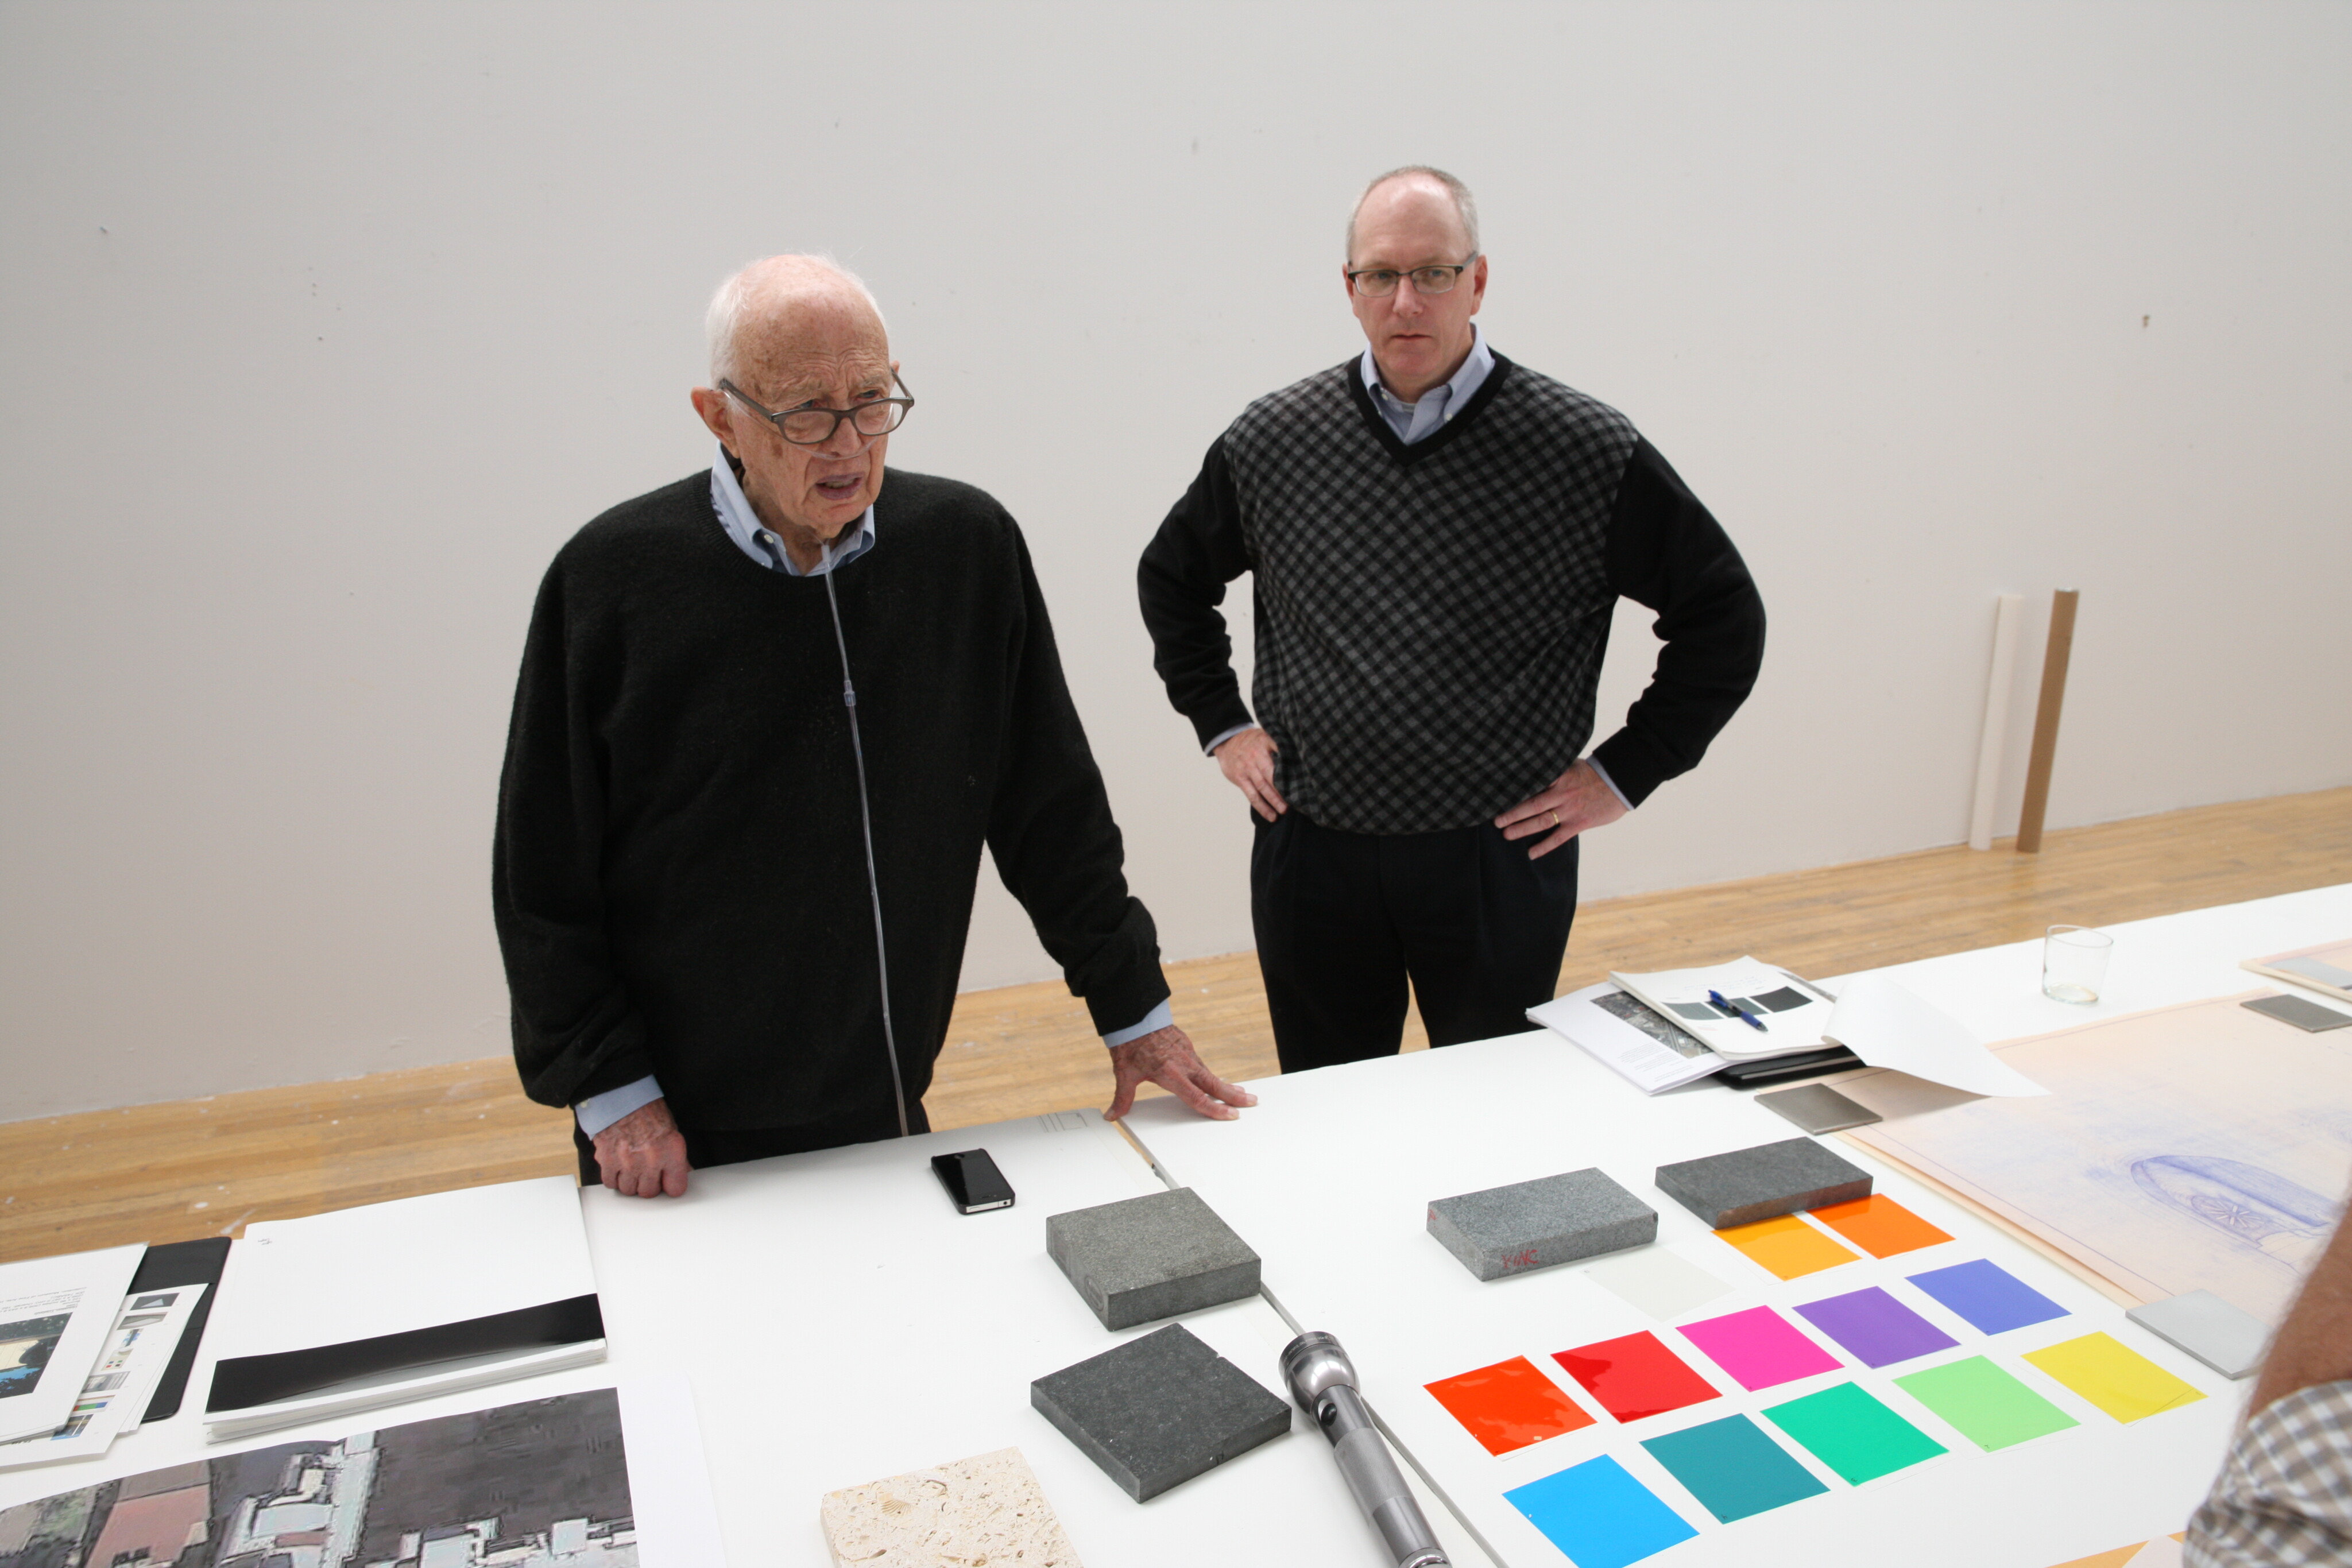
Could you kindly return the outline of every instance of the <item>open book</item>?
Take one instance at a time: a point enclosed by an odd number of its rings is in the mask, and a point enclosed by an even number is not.
[[[1701,967],[1636,974],[1612,972],[1611,980],[1696,1038],[1711,1051],[1728,1061],[1745,1061],[1822,1049],[1833,1001],[1810,985],[1748,956],[1729,963]]]

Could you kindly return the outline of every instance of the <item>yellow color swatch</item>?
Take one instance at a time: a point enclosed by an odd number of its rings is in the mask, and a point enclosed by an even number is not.
[[[2129,1422],[2203,1399],[2200,1391],[2103,1333],[2095,1333],[2024,1354],[2024,1359],[2119,1421]]]
[[[1748,1225],[1717,1230],[1715,1234],[1785,1281],[1854,1260],[1856,1254],[1792,1215],[1781,1216]]]

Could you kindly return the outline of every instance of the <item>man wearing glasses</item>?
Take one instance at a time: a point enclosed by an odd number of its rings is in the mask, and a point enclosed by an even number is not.
[[[1256,402],[1222,434],[1141,559],[1141,607],[1171,701],[1256,814],[1251,875],[1254,923],[1280,1061],[1286,1072],[1396,1051],[1411,985],[1433,1046],[1525,1030],[1524,1009],[1552,998],[1575,908],[1578,835],[1614,821],[1697,760],[1753,686],[1762,653],[1764,611],[1743,561],[1715,519],[1622,414],[1491,350],[1474,322],[1489,281],[1470,192],[1451,174],[1416,165],[1375,179],[1350,218],[1342,281],[1369,343],[1360,355]],[[1661,647],[1654,679],[1616,732],[1586,757],[1606,633],[1621,594],[1656,611]],[[1255,716],[1240,695],[1220,602],[1243,571],[1255,577]]]
[[[748,267],[721,287],[709,313],[712,381],[691,402],[718,443],[713,467],[605,512],[565,544],[541,583],[521,664],[499,800],[492,882],[519,1071],[532,1099],[573,1109],[583,1177],[635,1197],[683,1193],[688,1169],[927,1130],[920,1101],[948,1027],[983,845],[1110,1048],[1116,1117],[1148,1079],[1213,1117],[1254,1101],[1208,1071],[1171,1019],[1150,915],[1126,889],[1120,837],[1064,680],[1040,590],[1014,521],[985,493],[949,480],[884,468],[888,438],[912,406],[875,302],[856,279],[817,258],[782,256]]]

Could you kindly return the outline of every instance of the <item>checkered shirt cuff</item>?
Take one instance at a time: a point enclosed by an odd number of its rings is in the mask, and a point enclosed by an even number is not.
[[[2182,1554],[2189,1568],[2291,1568],[2352,1562],[2352,1381],[2309,1386],[2277,1400],[2253,1416],[2237,1437],[2211,1492],[2192,1518]]]

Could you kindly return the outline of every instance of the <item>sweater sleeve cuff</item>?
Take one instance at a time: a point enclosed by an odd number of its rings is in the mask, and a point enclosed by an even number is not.
[[[1591,767],[1595,774],[1629,811],[1633,809],[1633,802],[1629,800],[1597,758],[1588,756],[1584,760]]]
[[[1654,740],[1632,728],[1622,728],[1591,752],[1587,758],[1630,809],[1638,808],[1661,783],[1679,770]]]
[[[1254,722],[1244,721],[1223,730],[1203,743],[1202,749],[1204,755],[1213,756],[1224,742],[1255,727]]]
[[[1203,712],[1188,716],[1193,724],[1204,755],[1213,752],[1215,747],[1233,735],[1255,726],[1255,721],[1236,691],[1217,701]]]
[[[1129,1027],[1104,1034],[1101,1038],[1106,1048],[1116,1048],[1173,1025],[1171,999],[1163,999],[1139,1021]]]
[[[582,1133],[592,1139],[603,1131],[645,1105],[665,1096],[656,1078],[648,1074],[618,1088],[584,1098],[573,1106]]]

